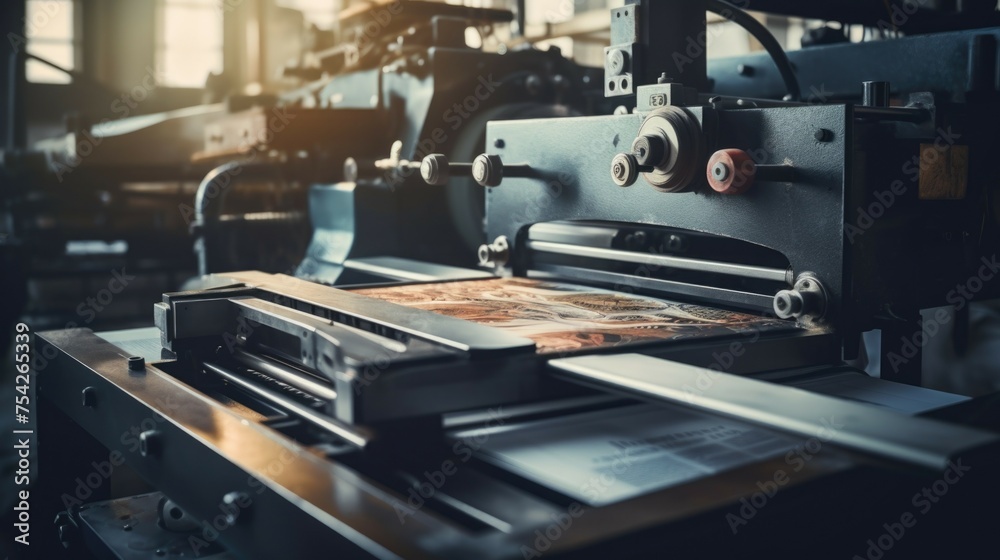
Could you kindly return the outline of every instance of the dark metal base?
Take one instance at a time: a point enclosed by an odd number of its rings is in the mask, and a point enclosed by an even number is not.
[[[195,517],[213,524],[223,513],[229,495],[245,493],[238,515],[211,540],[241,558],[301,558],[328,555],[422,558],[523,558],[524,548],[547,547],[546,556],[601,557],[627,549],[640,557],[669,549],[689,558],[750,551],[791,552],[812,557],[864,553],[866,539],[880,536],[882,523],[912,509],[911,496],[935,481],[919,472],[874,468],[843,452],[823,447],[736,536],[731,532],[727,514],[742,515],[740,498],[753,495],[780,470],[791,472],[791,464],[779,458],[603,507],[587,507],[557,539],[539,539],[573,504],[565,497],[473,459],[467,462],[432,429],[413,429],[413,441],[331,455],[329,443],[295,419],[251,410],[245,405],[207,392],[208,387],[187,385],[150,363],[144,373],[129,372],[121,349],[85,330],[40,333],[38,350],[56,356],[39,375],[41,396],[98,439],[113,454],[118,453],[140,476]],[[989,493],[991,466],[978,464],[932,513],[920,518],[921,530],[896,546],[913,551],[939,540],[951,547],[972,546],[988,532],[970,533],[988,522],[982,507],[969,505]],[[121,515],[138,515],[142,523],[150,524],[151,497],[142,507],[86,509],[79,519],[97,539],[93,547],[110,551],[108,536],[123,532]],[[439,492],[414,509],[406,475],[419,480],[440,468],[447,459],[460,466]],[[41,433],[47,461],[60,461],[60,431]],[[68,481],[50,479],[50,486],[56,494]],[[80,394],[89,387],[94,398],[84,406]],[[141,540],[147,554],[157,536]],[[147,432],[147,446],[139,445],[137,433]],[[69,480],[85,471],[72,470],[64,476]]]
[[[201,530],[174,532],[164,529],[158,521],[158,504],[163,497],[163,493],[156,492],[147,494],[84,505],[74,511],[74,518],[80,534],[80,540],[97,557],[119,560],[147,560],[151,558],[176,559],[229,560],[233,558],[212,538],[212,533]]]

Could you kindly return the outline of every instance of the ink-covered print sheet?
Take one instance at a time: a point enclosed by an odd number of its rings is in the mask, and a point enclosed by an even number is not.
[[[521,278],[498,278],[493,279],[358,289],[355,293],[503,329],[536,342],[539,353],[556,353],[592,348],[623,346],[644,342],[706,338],[721,335],[795,329],[794,323],[744,313],[569,284]]]

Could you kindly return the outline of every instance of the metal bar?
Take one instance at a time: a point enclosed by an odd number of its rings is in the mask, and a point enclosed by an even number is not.
[[[305,217],[305,213],[297,211],[262,211],[260,212],[251,212],[240,214],[227,214],[218,216],[218,222],[256,222],[281,223],[298,222],[303,221]]]
[[[233,353],[235,359],[250,368],[275,378],[287,384],[325,400],[332,401],[336,399],[337,393],[332,387],[308,378],[306,374],[296,372],[290,368],[263,357],[252,354],[238,348]]]
[[[931,114],[928,110],[920,108],[896,107],[880,107],[856,106],[854,109],[854,116],[861,119],[880,120],[885,120],[918,123],[929,121],[931,118]]]
[[[360,449],[364,449],[373,439],[373,434],[366,429],[354,426],[349,426],[335,419],[317,412],[304,405],[280,395],[275,392],[260,386],[244,378],[227,368],[211,363],[203,363],[204,369],[221,377],[243,389],[279,407],[289,411],[303,419],[334,434]]]
[[[561,412],[572,411],[583,408],[612,405],[616,403],[627,402],[619,397],[601,394],[592,396],[578,397],[524,404],[504,405],[503,410],[505,417],[511,419],[516,419],[520,417]],[[487,409],[468,411],[446,414],[442,416],[442,427],[447,430],[452,430],[475,424],[482,425],[494,417],[495,411]]]
[[[720,274],[788,283],[789,275],[787,270],[755,266],[694,259],[657,254],[639,253],[611,249],[529,240],[527,246],[529,250],[572,256],[659,266],[670,268]]]
[[[353,259],[347,259],[344,263],[345,268],[362,272],[370,275],[410,282],[438,282],[494,278],[493,274],[484,271],[417,261],[403,258],[384,257],[368,257]]]
[[[612,227],[592,226],[566,222],[542,222],[531,226],[528,234],[529,240],[540,241],[597,247],[612,248],[614,241],[620,230]]]
[[[571,380],[657,400],[688,406],[812,438],[816,437],[833,444],[892,460],[936,470],[945,470],[958,455],[987,448],[995,454],[1000,435],[967,427],[924,418],[913,417],[885,409],[826,396],[795,388],[761,381],[638,354],[569,357],[551,361],[550,366]]]
[[[698,298],[699,301],[716,302],[758,311],[769,312],[773,310],[773,296],[667,280],[637,276],[571,266],[542,264],[528,271],[528,277],[544,276],[566,278],[615,286],[629,286],[647,290],[652,290],[666,294]]]

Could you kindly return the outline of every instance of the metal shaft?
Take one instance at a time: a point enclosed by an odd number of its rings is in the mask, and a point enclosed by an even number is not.
[[[350,426],[338,420],[320,413],[306,406],[246,379],[235,372],[220,365],[206,362],[203,365],[206,370],[223,378],[233,384],[278,407],[289,411],[302,419],[312,423],[336,435],[352,445],[362,449],[368,445],[373,438],[373,434],[368,430],[355,426]]]
[[[337,393],[332,387],[315,380],[309,378],[308,374],[297,372],[288,367],[263,357],[252,354],[238,348],[236,348],[233,355],[236,360],[250,368],[275,378],[294,387],[321,399],[331,401],[336,399]]]

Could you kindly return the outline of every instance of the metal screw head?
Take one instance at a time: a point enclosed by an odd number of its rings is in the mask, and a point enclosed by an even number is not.
[[[481,161],[483,160],[476,159],[473,164],[472,173],[474,180],[481,183],[486,179],[487,175],[487,168],[485,162]]]
[[[155,430],[148,430],[139,434],[139,452],[142,457],[148,457],[157,453],[160,451],[161,441],[161,435],[159,431]]]
[[[666,245],[667,249],[672,252],[676,252],[680,251],[684,249],[686,244],[684,238],[680,236],[675,234],[671,234],[668,239]]]
[[[607,69],[610,75],[615,76],[621,75],[625,71],[628,61],[628,56],[626,52],[620,49],[611,49],[608,54],[607,59]]]
[[[502,183],[504,175],[504,167],[501,159],[498,155],[480,154],[474,161],[472,167],[472,175],[474,180],[482,186],[487,187],[497,187]]]
[[[638,163],[633,155],[629,154],[618,154],[613,160],[611,166],[611,176],[614,183],[619,186],[624,187],[628,187],[634,184],[638,177]]]
[[[801,315],[803,311],[804,303],[802,296],[797,290],[783,290],[776,294],[773,305],[775,313],[779,318],[786,319],[792,318]]]
[[[449,163],[447,157],[442,154],[430,154],[421,161],[420,172],[421,176],[426,183],[430,185],[441,186],[447,184],[449,177]]]
[[[823,128],[815,129],[814,136],[814,140],[821,142],[830,142],[833,138],[833,131]]]
[[[91,408],[95,407],[97,403],[97,395],[95,387],[88,386],[83,389],[81,395],[82,400],[82,404],[84,407]]]

